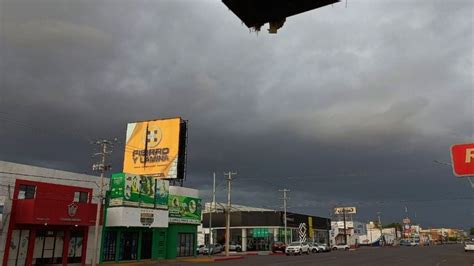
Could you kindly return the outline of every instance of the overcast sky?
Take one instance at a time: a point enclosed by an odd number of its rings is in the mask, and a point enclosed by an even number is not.
[[[450,167],[433,163],[434,159],[450,162],[449,148],[453,143],[473,142],[473,0],[349,0],[347,8],[341,3],[290,17],[276,35],[268,34],[266,24],[260,33],[251,32],[220,0],[88,1],[0,0],[0,160],[10,161],[79,172],[91,172],[93,147],[88,139],[117,137],[124,141],[127,122],[177,116],[189,120],[188,177],[185,185],[201,189],[204,199],[209,199],[212,182],[212,171],[216,171],[219,182],[224,179],[223,172],[229,170],[239,172],[233,184],[233,201],[238,204],[279,209],[282,204],[279,189],[291,189],[290,211],[328,217],[331,207],[342,205],[358,206],[357,220],[365,221],[376,218],[377,211],[381,211],[384,223],[402,221],[406,205],[411,218],[423,226],[468,227],[474,223],[474,196],[467,180],[453,177]],[[122,170],[123,144],[115,147],[112,164],[116,172]],[[223,183],[218,189],[218,200],[225,200]]]

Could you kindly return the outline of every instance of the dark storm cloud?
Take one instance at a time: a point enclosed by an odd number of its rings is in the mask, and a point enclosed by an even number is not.
[[[89,171],[91,148],[87,139],[125,135],[125,123],[132,121],[180,115],[189,120],[188,185],[201,188],[205,198],[209,198],[212,171],[216,171],[220,180],[224,170],[238,170],[233,196],[236,203],[280,208],[278,189],[285,187],[292,189],[290,206],[296,211],[326,216],[332,207],[343,204],[359,206],[361,220],[372,218],[380,209],[388,220],[400,219],[406,204],[417,211],[421,223],[432,225],[468,226],[474,212],[467,182],[453,178],[449,168],[433,164],[434,159],[449,160],[449,145],[472,140],[472,57],[472,2],[467,0],[447,1],[350,1],[347,9],[338,4],[289,18],[277,35],[250,33],[221,1],[5,1],[1,2],[0,55],[1,90],[0,113],[1,159],[79,171]],[[117,147],[113,159],[115,169],[121,169],[122,147]]]

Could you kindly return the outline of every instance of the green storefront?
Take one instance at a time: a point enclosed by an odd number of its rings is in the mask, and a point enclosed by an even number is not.
[[[146,260],[171,259],[178,257],[195,256],[197,232],[197,226],[200,222],[201,216],[201,199],[199,199],[197,190],[188,188],[169,186],[168,181],[155,179],[143,176],[119,173],[112,175],[106,205],[104,217],[105,229],[102,234],[101,262],[135,261]]]
[[[169,216],[168,233],[166,259],[172,259],[179,257],[196,256],[197,238],[197,227],[201,222],[201,209],[202,211],[201,199],[199,199],[198,190],[180,187],[170,187],[169,204]]]

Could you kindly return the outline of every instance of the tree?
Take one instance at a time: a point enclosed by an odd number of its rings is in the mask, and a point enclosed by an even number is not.
[[[402,231],[402,225],[399,223],[391,223],[383,226],[385,227],[383,228],[397,228],[398,231]]]
[[[471,227],[470,230],[470,235],[474,235],[474,227]]]

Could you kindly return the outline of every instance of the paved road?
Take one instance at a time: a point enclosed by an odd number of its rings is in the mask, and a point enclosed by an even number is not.
[[[325,253],[297,256],[248,256],[243,259],[239,260],[212,263],[212,265],[253,265],[257,266],[272,265],[313,265],[336,266],[348,265],[353,266],[363,265],[390,266],[452,266],[474,266],[474,253],[468,253],[464,252],[463,245],[448,245],[425,247],[405,247],[361,248],[354,251],[337,251]],[[174,263],[168,265],[191,265],[190,263]],[[208,265],[210,264],[202,264],[192,263],[192,265]]]

